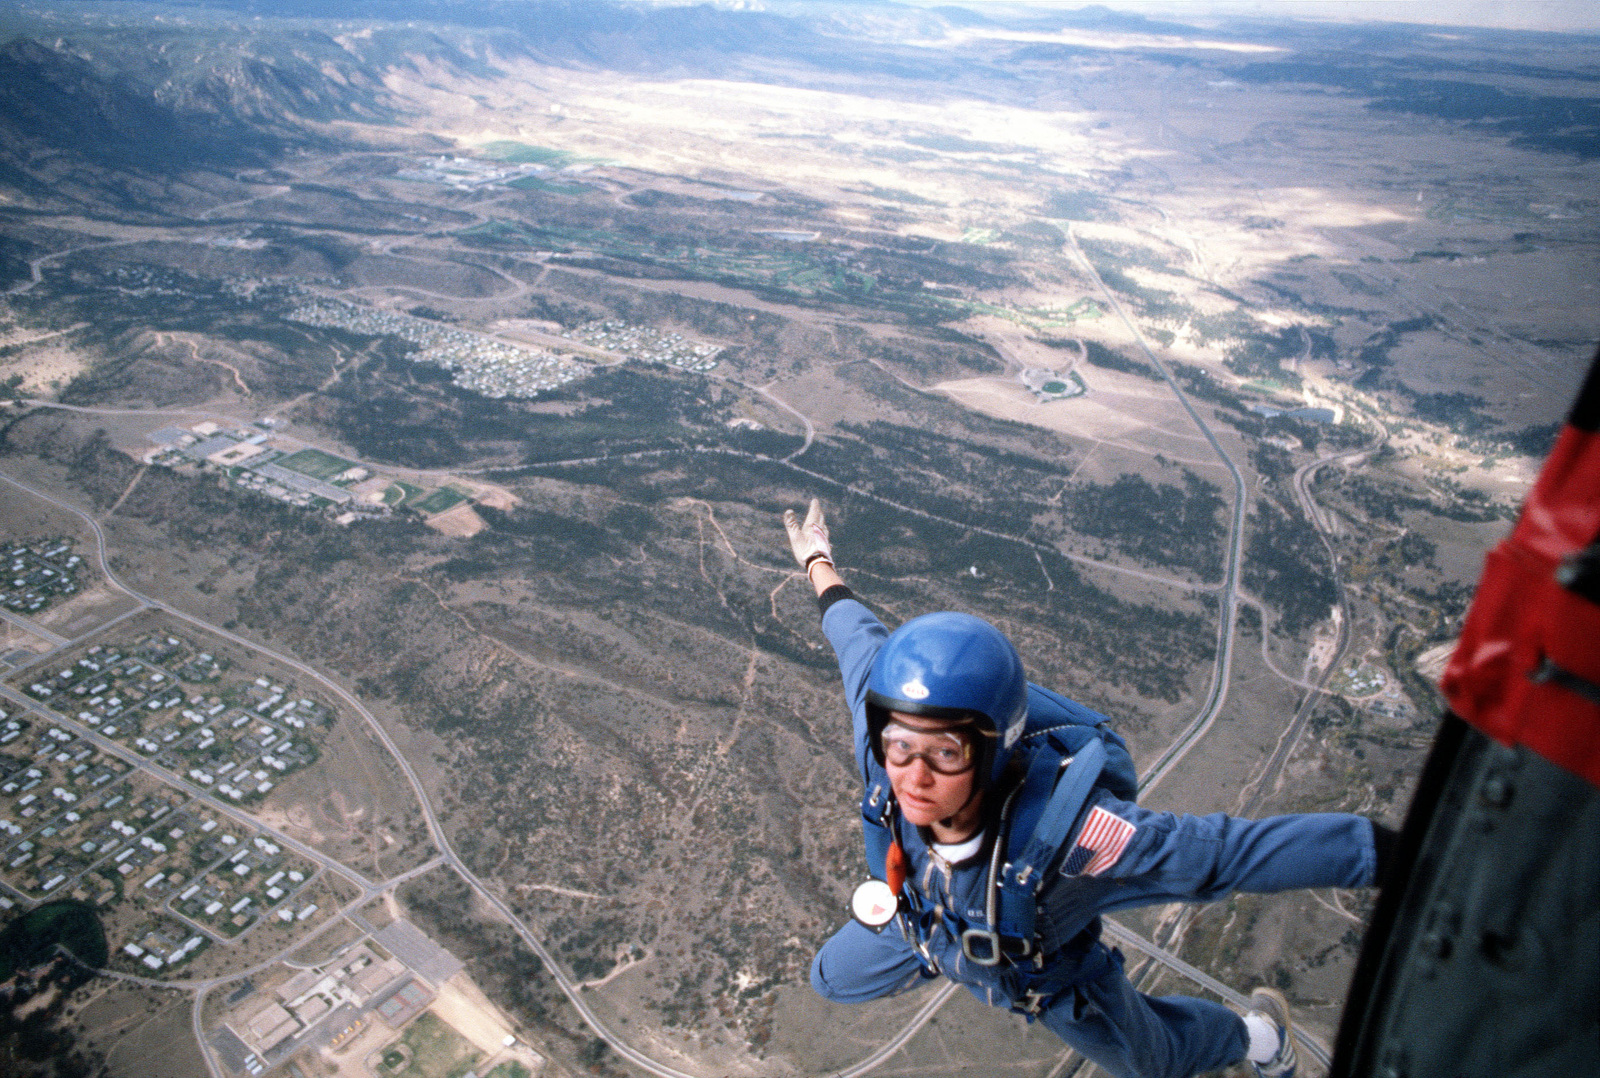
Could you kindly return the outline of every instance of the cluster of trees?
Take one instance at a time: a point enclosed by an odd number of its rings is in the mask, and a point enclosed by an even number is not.
[[[80,1046],[62,1011],[72,991],[94,977],[92,970],[105,966],[109,951],[104,930],[94,909],[86,903],[58,900],[13,915],[0,930],[0,982],[9,982],[7,995],[0,1001],[0,1073],[19,1078],[85,1078],[100,1071],[102,1060]],[[63,957],[57,947],[66,949],[77,961]],[[38,996],[47,997],[42,1006],[33,1003]]]
[[[951,519],[966,521],[1007,534],[1019,534],[1028,528],[1037,514],[1057,512],[1050,500],[1068,476],[1071,457],[1065,452],[1054,460],[966,437],[877,421],[865,425],[843,424],[840,428],[848,437],[829,439],[811,466],[843,482],[861,486],[887,498]]]
[[[1224,364],[1237,375],[1246,378],[1288,379],[1298,383],[1298,378],[1282,370],[1282,361],[1293,358],[1303,350],[1304,342],[1297,326],[1286,326],[1268,331],[1255,328],[1239,337],[1239,342],[1229,350]]]
[[[1226,529],[1222,514],[1225,505],[1217,488],[1186,469],[1182,488],[1169,483],[1153,484],[1139,475],[1125,474],[1110,484],[1082,484],[1065,494],[1066,518],[1074,531],[1110,541],[1129,555],[1151,565],[1186,569],[1206,580],[1220,578]]]
[[[1242,577],[1246,588],[1279,611],[1281,632],[1296,637],[1329,616],[1329,612],[1339,597],[1327,551],[1313,526],[1300,513],[1287,511],[1268,498],[1259,498],[1250,521],[1250,531]]]
[[[1084,338],[1085,359],[1092,365],[1160,381],[1162,377],[1147,363],[1133,359],[1092,339]]]
[[[1108,685],[1130,688],[1149,698],[1175,702],[1185,690],[1189,672],[1213,655],[1214,637],[1209,615],[1122,600],[1085,580],[1070,561],[1053,551],[968,531],[959,526],[909,515],[874,501],[847,497],[830,506],[841,550],[848,544],[852,566],[870,573],[871,600],[900,605],[908,601],[927,601],[917,589],[898,583],[908,577],[930,577],[960,596],[964,606],[980,610],[993,604],[1009,616],[1044,622],[1059,639],[1071,641],[1069,654],[1035,657],[1051,664],[1050,683],[1088,703],[1103,706]]]
[[[1249,64],[1235,70],[1234,76],[1246,81],[1311,83],[1334,87],[1368,99],[1368,109],[1434,117],[1465,123],[1486,133],[1510,137],[1512,144],[1537,151],[1573,155],[1586,159],[1600,158],[1600,108],[1591,97],[1530,92],[1521,78],[1527,69],[1489,63],[1474,65],[1475,71],[1516,81],[1516,89],[1503,89],[1490,83],[1438,77],[1450,66],[1435,69],[1398,59],[1374,62],[1369,54],[1347,60],[1288,61]],[[1542,76],[1554,80],[1560,72],[1541,68]]]
[[[1500,513],[1492,506],[1472,506],[1459,501],[1439,502],[1419,495],[1400,481],[1382,476],[1371,471],[1360,471],[1340,475],[1331,491],[1345,498],[1368,518],[1399,525],[1403,523],[1401,514],[1405,512],[1424,512],[1467,523],[1487,523],[1499,519]]]

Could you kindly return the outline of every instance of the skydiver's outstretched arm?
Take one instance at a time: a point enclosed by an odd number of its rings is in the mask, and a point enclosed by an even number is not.
[[[865,772],[867,756],[867,726],[864,706],[867,679],[872,660],[888,631],[871,612],[857,601],[833,565],[829,534],[820,500],[812,499],[803,520],[793,509],[784,511],[783,520],[795,560],[805,571],[817,597],[824,630],[838,657],[846,701],[851,708],[853,737],[857,765]]]
[[[844,582],[831,563],[818,561],[814,563],[812,569],[808,571],[808,578],[811,582],[818,597],[822,597],[830,587],[837,586],[844,587]]]
[[[784,512],[784,523],[795,558],[805,571],[819,598],[831,587],[844,585],[833,564],[829,534],[820,500],[813,497],[803,521],[793,509]]]

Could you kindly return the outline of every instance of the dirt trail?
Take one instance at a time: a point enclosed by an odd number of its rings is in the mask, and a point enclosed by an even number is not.
[[[163,347],[170,341],[176,341],[187,346],[190,352],[190,359],[195,362],[220,367],[230,372],[234,382],[243,396],[250,397],[255,394],[245,382],[239,369],[230,363],[200,355],[199,345],[191,338],[168,333],[157,332],[155,336],[158,347]]]
[[[107,517],[114,515],[132,492],[148,470],[149,465],[143,465],[137,471],[123,492],[112,506],[105,512]]]

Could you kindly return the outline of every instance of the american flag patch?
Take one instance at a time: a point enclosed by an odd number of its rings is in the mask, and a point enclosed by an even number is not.
[[[1082,826],[1075,845],[1065,860],[1061,874],[1069,876],[1098,876],[1116,864],[1136,830],[1134,825],[1097,806],[1093,808]]]

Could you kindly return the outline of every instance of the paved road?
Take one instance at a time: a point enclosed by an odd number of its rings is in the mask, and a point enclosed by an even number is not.
[[[1332,654],[1303,699],[1294,718],[1281,736],[1275,750],[1254,782],[1254,789],[1241,810],[1242,815],[1251,816],[1271,790],[1302,734],[1312,712],[1322,696],[1324,687],[1341,665],[1350,642],[1352,617],[1344,581],[1333,545],[1332,521],[1311,495],[1310,484],[1319,470],[1330,464],[1359,457],[1377,451],[1387,437],[1380,425],[1377,439],[1370,445],[1320,458],[1299,467],[1293,478],[1292,487],[1302,509],[1315,528],[1328,554],[1331,575],[1335,586],[1338,617],[1337,636]]]
[[[15,626],[20,630],[28,634],[44,640],[51,644],[55,650],[69,643],[67,639],[58,635],[26,618],[0,608],[0,619],[5,621]]]
[[[185,980],[157,979],[105,969],[95,969],[95,973],[113,979],[166,990],[174,989],[195,991],[208,990],[264,971],[286,960],[288,956],[299,950],[379,895],[443,864],[443,858],[436,856],[374,887],[372,893],[365,893],[342,906],[337,915],[330,917],[289,944],[279,952],[248,967],[242,967],[214,977]]]
[[[1091,260],[1083,253],[1070,224],[1060,227],[1079,262],[1086,268],[1103,297],[1135,339],[1147,360],[1161,375],[1232,477],[1234,496],[1220,605],[1217,648],[1210,689],[1196,716],[1141,777],[1139,787],[1141,792],[1158,784],[1210,729],[1225,702],[1231,675],[1231,664],[1237,608],[1236,592],[1242,557],[1245,490],[1242,474],[1161,360],[1157,358],[1115,294],[1105,286]]]
[[[1106,936],[1116,943],[1138,951],[1212,992],[1242,1010],[1249,1010],[1248,998],[1194,966],[1178,958],[1112,919],[1106,917],[1103,921]],[[1329,1052],[1322,1043],[1297,1027],[1295,1037],[1322,1066],[1327,1067],[1330,1062]]]

